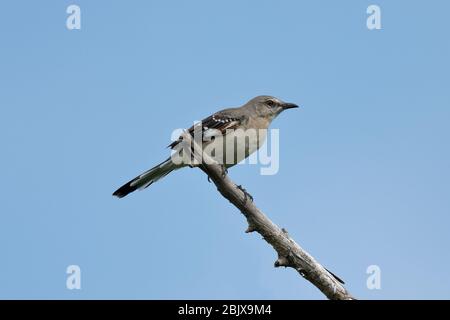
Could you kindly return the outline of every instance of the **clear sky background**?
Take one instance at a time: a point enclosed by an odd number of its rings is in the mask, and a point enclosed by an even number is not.
[[[2,3],[0,15],[0,155],[0,298],[55,298],[220,299],[323,299],[323,295],[291,269],[274,269],[275,253],[257,234],[245,234],[246,222],[237,209],[221,197],[199,169],[182,169],[143,191],[119,200],[110,194],[126,181],[167,157],[170,136],[174,128],[187,127],[220,108],[240,105],[256,95],[271,94],[304,107],[282,114],[271,126],[280,129],[280,171],[274,176],[260,176],[258,165],[239,166],[229,171],[231,178],[248,189],[258,206],[324,265],[345,280],[351,293],[362,299],[450,298],[450,178],[449,1],[205,1],[9,1]],[[382,9],[382,31],[369,31],[366,26],[366,8],[377,3]],[[72,3],[81,6],[81,30],[66,29],[66,7]],[[81,290],[66,289],[66,266],[74,264],[81,266]],[[381,269],[381,290],[367,290],[367,266],[378,265]]]

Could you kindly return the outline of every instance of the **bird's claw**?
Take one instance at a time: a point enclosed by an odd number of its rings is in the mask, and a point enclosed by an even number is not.
[[[248,193],[244,187],[241,186],[243,185],[239,185],[236,187],[244,193],[244,202],[246,202],[248,198],[249,199],[250,199],[252,203],[254,201],[253,196]]]

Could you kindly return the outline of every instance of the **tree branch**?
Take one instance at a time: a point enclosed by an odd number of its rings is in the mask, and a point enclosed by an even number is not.
[[[272,246],[278,254],[278,258],[273,265],[280,268],[281,266],[294,268],[304,278],[310,282],[320,290],[327,298],[335,300],[352,300],[354,299],[338,280],[338,278],[332,274],[321,265],[307,252],[298,245],[288,234],[286,230],[277,226],[260,210],[256,206],[253,202],[250,195],[240,186],[237,186],[225,173],[223,167],[201,151],[200,147],[192,140],[190,134],[183,134],[183,141],[191,147],[195,157],[200,165],[198,165],[201,170],[205,172],[214,183],[221,194],[240,210],[242,214],[246,217],[248,224],[247,233],[255,231],[262,235],[264,240]]]

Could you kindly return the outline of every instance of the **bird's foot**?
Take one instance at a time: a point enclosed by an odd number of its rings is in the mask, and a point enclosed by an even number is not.
[[[239,185],[236,187],[244,193],[244,202],[246,202],[248,198],[249,199],[250,199],[252,203],[254,201],[253,196],[248,193],[244,187],[241,186],[243,185]]]

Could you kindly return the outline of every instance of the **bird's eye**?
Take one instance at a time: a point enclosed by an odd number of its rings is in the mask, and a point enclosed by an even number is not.
[[[276,103],[272,100],[268,100],[266,103],[268,106],[273,107],[275,104]]]

